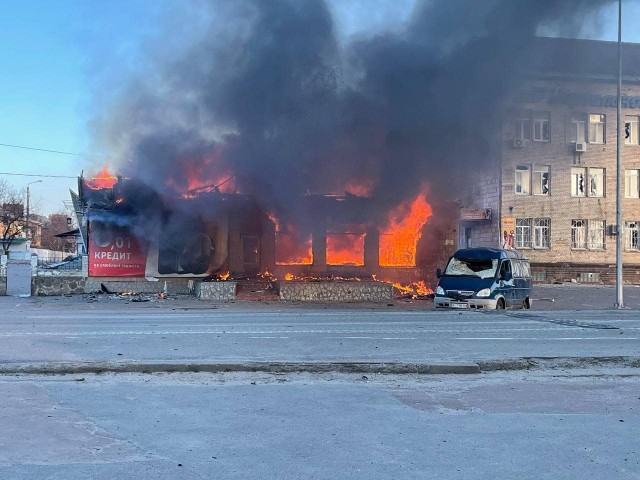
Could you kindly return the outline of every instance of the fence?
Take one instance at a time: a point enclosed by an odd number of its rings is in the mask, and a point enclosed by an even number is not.
[[[52,252],[44,253],[42,252],[37,255],[37,268],[41,271],[55,270],[60,271],[82,271],[82,258],[80,255],[72,254],[61,254],[61,252]]]

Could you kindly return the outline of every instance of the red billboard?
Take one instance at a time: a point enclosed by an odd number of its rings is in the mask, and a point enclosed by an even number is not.
[[[101,222],[92,221],[89,226],[89,252],[88,267],[90,276],[105,277],[140,277],[145,275],[147,252],[147,245],[134,236],[128,228],[115,226]]]

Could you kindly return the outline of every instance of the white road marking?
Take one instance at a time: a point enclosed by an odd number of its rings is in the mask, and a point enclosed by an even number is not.
[[[559,341],[586,340],[638,340],[638,337],[621,337],[623,338],[617,337],[564,337],[560,338],[546,337],[499,337],[460,337],[455,339],[460,340],[515,340],[519,341],[526,340]]]
[[[259,336],[250,337],[250,338],[255,339],[287,339],[290,337],[282,336]]]

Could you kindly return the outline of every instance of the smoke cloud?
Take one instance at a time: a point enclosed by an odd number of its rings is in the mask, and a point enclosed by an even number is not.
[[[338,193],[368,189],[380,215],[426,186],[436,215],[439,200],[465,194],[469,178],[492,165],[498,145],[496,134],[503,101],[522,79],[522,61],[541,27],[562,24],[561,34],[577,33],[587,18],[610,0],[455,0],[418,2],[405,28],[354,39],[339,38],[330,6],[321,0],[240,0],[232,2],[198,2],[187,17],[199,19],[191,39],[182,40],[179,51],[166,51],[161,47],[153,53],[150,71],[128,83],[108,112],[95,121],[98,145],[120,157],[119,173],[144,183],[144,191],[163,196],[171,191],[218,183],[228,178],[239,191],[253,194],[261,207],[300,222],[299,196],[308,193]]]

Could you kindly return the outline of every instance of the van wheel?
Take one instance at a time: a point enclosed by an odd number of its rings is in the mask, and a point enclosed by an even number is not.
[[[504,310],[505,308],[505,303],[504,299],[500,298],[501,299],[498,299],[496,306],[496,310]]]
[[[524,299],[523,308],[528,310],[531,309],[531,304],[529,298]]]

